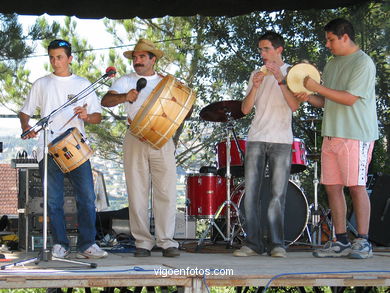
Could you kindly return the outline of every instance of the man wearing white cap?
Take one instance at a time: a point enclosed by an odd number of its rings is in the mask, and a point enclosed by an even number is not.
[[[150,257],[152,248],[156,245],[162,248],[162,255],[168,257],[179,256],[178,243],[173,239],[175,226],[176,204],[176,174],[175,147],[172,139],[159,149],[155,149],[135,136],[128,130],[125,136],[123,147],[124,151],[124,166],[129,202],[129,213],[131,233],[135,239],[136,248],[135,257]],[[116,80],[101,101],[102,105],[109,108],[123,103],[127,114],[127,123],[130,125],[141,106],[163,77],[154,71],[155,62],[163,56],[163,52],[157,48],[153,42],[145,39],[140,39],[133,50],[124,52],[125,57],[133,60],[133,67],[135,71]],[[149,208],[149,190],[151,186],[153,193],[153,208],[155,223],[155,238],[150,232],[150,224],[148,212]],[[146,81],[146,86],[141,89],[138,81],[143,77]]]

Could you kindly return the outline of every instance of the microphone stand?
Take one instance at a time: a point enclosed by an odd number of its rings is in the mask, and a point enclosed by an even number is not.
[[[47,186],[48,186],[47,177],[48,145],[48,141],[49,125],[51,118],[63,109],[79,100],[83,99],[102,84],[96,86],[101,80],[105,79],[111,75],[111,72],[105,74],[96,81],[70,99],[61,106],[54,110],[48,115],[39,120],[35,125],[28,130],[22,133],[21,137],[24,137],[35,129],[39,132],[43,129],[44,141],[43,149],[44,149],[44,159],[43,198],[43,247],[38,256],[27,260],[20,261],[6,265],[0,267],[1,270],[11,267],[18,266],[23,266],[33,262],[37,264],[41,261],[47,262],[50,260],[55,260],[70,263],[88,266],[92,268],[97,268],[97,263],[89,263],[73,260],[63,258],[53,257],[50,250],[47,247],[47,201],[48,197]]]

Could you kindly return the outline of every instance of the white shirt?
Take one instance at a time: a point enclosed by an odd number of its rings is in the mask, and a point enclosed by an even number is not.
[[[35,81],[21,111],[29,116],[33,116],[37,108],[40,109],[40,113],[41,117],[45,117],[61,106],[71,98],[79,93],[91,84],[88,80],[73,74],[66,77],[61,77],[52,73]],[[48,144],[70,128],[75,127],[86,137],[83,120],[76,117],[63,128],[63,126],[74,114],[73,109],[78,106],[82,106],[87,103],[87,114],[97,113],[101,113],[101,108],[100,103],[94,91],[82,99],[64,108],[51,117],[49,123]],[[39,161],[43,159],[43,154],[44,136],[41,130],[38,141],[37,160]]]
[[[273,75],[266,75],[262,83],[256,92],[255,101],[255,115],[252,121],[248,135],[248,141],[257,141],[273,143],[283,143],[290,144],[293,142],[292,127],[292,110],[288,105],[279,86],[277,81]],[[254,70],[251,74],[247,90],[247,94],[248,94],[253,84],[253,75],[260,70]],[[287,74],[287,70],[290,65],[285,64],[280,68],[284,76]]]
[[[136,89],[137,81],[141,78],[145,78],[147,82],[145,87],[139,93],[137,100],[131,104],[128,102],[124,103],[126,114],[132,121],[140,108],[144,102],[149,96],[153,90],[158,84],[162,79],[162,77],[156,73],[151,76],[141,76],[135,73],[131,73],[121,77],[114,82],[111,87],[110,90],[114,91],[120,94],[126,93],[132,89]]]

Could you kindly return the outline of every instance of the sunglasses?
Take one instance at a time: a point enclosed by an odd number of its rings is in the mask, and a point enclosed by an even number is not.
[[[66,42],[68,41],[59,40],[56,40],[52,41],[49,45],[49,47],[69,47],[69,48],[71,47],[70,43]]]

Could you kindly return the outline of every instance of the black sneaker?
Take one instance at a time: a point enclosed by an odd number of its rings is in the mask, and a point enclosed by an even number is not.
[[[165,257],[173,257],[180,256],[180,252],[179,252],[178,248],[174,247],[170,247],[166,249],[163,249],[162,251],[162,255]]]
[[[136,248],[136,250],[134,254],[135,257],[147,257],[151,256],[151,251],[147,249],[141,248]]]

